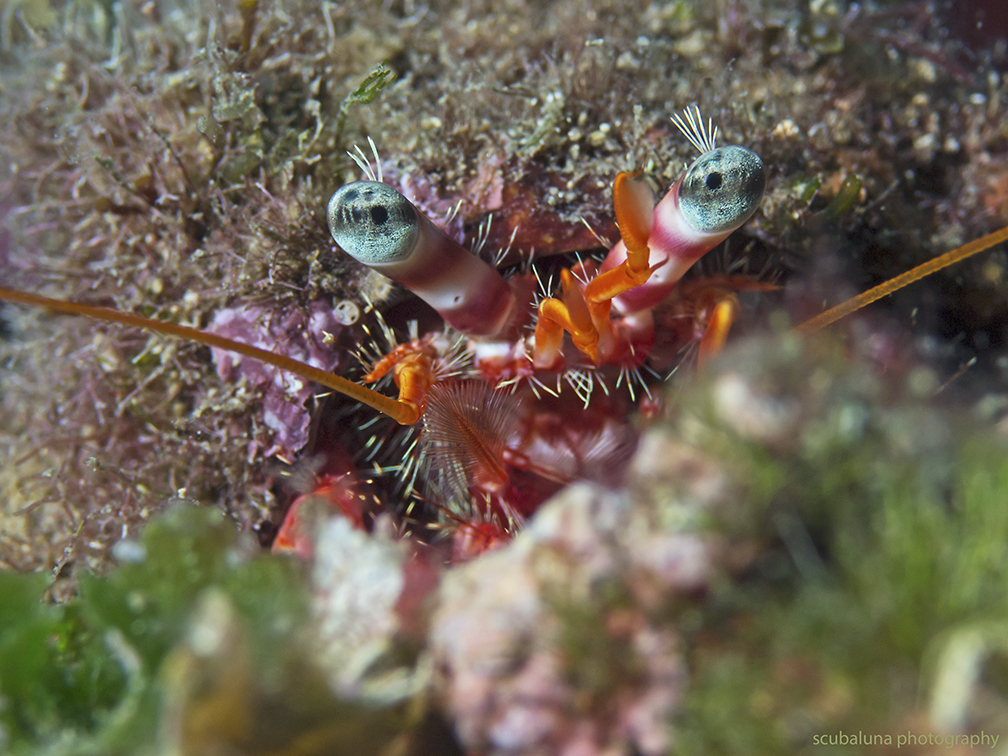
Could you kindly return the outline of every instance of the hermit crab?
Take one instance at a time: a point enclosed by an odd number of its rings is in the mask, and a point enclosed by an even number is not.
[[[599,263],[587,258],[559,271],[559,287],[538,279],[533,265],[506,276],[445,233],[399,191],[383,182],[378,160],[374,171],[365,163],[367,179],[338,187],[329,201],[326,216],[333,239],[345,253],[406,288],[437,311],[444,325],[390,344],[367,365],[363,384],[219,335],[115,310],[0,288],[0,299],[146,328],[258,359],[318,383],[401,424],[422,427],[399,468],[434,511],[431,518],[453,533],[454,558],[465,559],[505,541],[544,499],[564,484],[580,478],[615,478],[633,450],[636,437],[625,419],[640,393],[646,398],[673,354],[695,342],[700,366],[721,349],[739,309],[737,290],[767,290],[771,285],[736,276],[721,276],[680,285],[681,277],[694,263],[747,221],[759,207],[766,183],[763,162],[743,146],[716,147],[716,131],[694,108],[673,119],[701,154],[657,203],[648,182],[636,174],[619,173],[613,184],[613,206],[620,237]],[[854,300],[848,312],[913,280],[1007,239],[1007,228],[944,255]],[[344,454],[337,470],[318,487],[357,524],[362,524],[360,497],[350,455]],[[302,550],[305,538],[299,529],[299,501],[290,509],[276,540],[280,546]],[[391,378],[397,396],[366,386]],[[798,328],[808,332],[826,323],[822,317]]]

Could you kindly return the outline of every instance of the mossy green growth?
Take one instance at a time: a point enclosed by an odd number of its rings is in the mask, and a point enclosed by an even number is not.
[[[676,728],[675,754],[736,754],[740,756],[774,753],[780,753],[780,740],[761,703],[765,690],[766,672],[749,655],[725,650],[702,660],[701,673],[694,682],[683,704]]]
[[[883,489],[875,506],[852,502],[837,514],[833,536],[833,551],[843,582],[832,588],[840,604],[847,603],[862,616],[870,637],[854,643],[864,648],[838,648],[840,659],[863,658],[868,667],[899,658],[917,664],[930,643],[944,632],[962,623],[1008,618],[1008,506],[1008,455],[994,443],[972,438],[956,449],[956,473],[949,489],[928,483],[926,476],[908,484],[897,481]],[[812,627],[820,621],[815,611],[803,612]]]
[[[154,750],[163,705],[160,675],[163,662],[189,632],[194,609],[209,589],[227,597],[249,642],[259,679],[269,679],[287,661],[295,629],[305,624],[308,604],[298,564],[266,556],[254,556],[257,546],[242,543],[233,524],[214,510],[179,505],[147,525],[141,541],[124,544],[119,551],[126,561],[106,576],[81,575],[79,595],[64,605],[50,605],[42,602],[46,582],[43,575],[0,572],[0,751],[12,753],[138,753]]]
[[[336,134],[340,135],[344,134],[347,117],[353,107],[360,104],[369,104],[375,101],[382,91],[395,81],[395,73],[386,66],[384,62],[380,62],[359,84],[355,89],[346,95],[339,105],[336,117]]]
[[[985,721],[970,719],[968,701],[982,685],[985,699],[1008,701],[1003,676],[983,672],[985,662],[997,667],[997,653],[980,660],[982,673],[961,692],[942,691],[933,664],[962,629],[990,627],[1008,620],[1008,448],[995,434],[913,392],[896,376],[880,376],[872,365],[838,356],[821,343],[795,345],[784,343],[747,346],[687,402],[692,411],[685,425],[702,446],[726,461],[742,493],[737,510],[726,517],[725,530],[762,543],[762,550],[743,575],[726,575],[703,604],[703,620],[690,639],[691,687],[676,722],[677,753],[817,753],[813,735],[843,731],[896,735],[914,721],[926,730],[929,715],[981,731]],[[746,411],[730,412],[741,395]],[[936,714],[933,701],[953,701]]]
[[[241,547],[233,523],[214,511],[178,506],[145,527],[141,555],[134,563],[123,564],[107,576],[81,575],[80,598],[83,612],[94,625],[118,630],[146,664],[157,664],[183,632],[190,612],[201,592],[212,585],[221,587],[262,636],[263,643],[276,642],[279,638],[270,636],[289,631],[294,618],[306,612],[305,594],[298,586],[300,578],[286,561],[268,558],[250,559]]]
[[[41,603],[46,581],[43,575],[0,572],[0,701],[0,750],[12,749],[19,744],[56,736],[64,729],[90,730],[98,726],[103,712],[109,712],[124,692],[125,674],[105,645],[102,634],[83,622],[77,607],[52,607]]]
[[[808,205],[815,197],[822,185],[822,180],[816,176],[807,177],[803,171],[797,171],[788,178],[786,185],[791,195]]]

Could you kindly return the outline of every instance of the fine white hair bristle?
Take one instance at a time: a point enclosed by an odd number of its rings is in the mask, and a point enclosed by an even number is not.
[[[690,106],[684,110],[683,117],[676,113],[670,118],[689,141],[702,155],[715,149],[718,129],[709,118],[705,124],[698,107],[694,104],[691,111]]]
[[[383,179],[380,157],[377,152],[376,146],[372,138],[368,135],[367,140],[374,158],[374,168],[372,168],[371,163],[363,151],[358,145],[354,144],[353,148],[357,153],[347,151],[348,155],[358,166],[368,180],[381,183]]]

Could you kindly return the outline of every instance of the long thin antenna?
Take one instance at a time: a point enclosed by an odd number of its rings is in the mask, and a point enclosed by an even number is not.
[[[794,330],[799,333],[806,334],[819,330],[855,311],[924,277],[990,248],[1008,239],[1008,226],[945,253],[856,296],[796,326]]]
[[[110,308],[54,299],[31,293],[0,287],[0,300],[44,308],[67,315],[82,316],[149,330],[237,353],[263,362],[307,378],[364,404],[405,425],[412,424],[419,420],[415,408],[334,374],[319,369],[300,361],[211,333],[169,322],[152,319]]]

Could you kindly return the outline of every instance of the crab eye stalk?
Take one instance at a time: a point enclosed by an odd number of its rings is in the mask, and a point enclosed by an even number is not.
[[[455,329],[472,336],[497,336],[509,327],[516,309],[516,301],[509,285],[494,268],[465,249],[437,227],[404,196],[389,185],[372,181],[360,181],[343,186],[332,195],[328,204],[327,219],[332,237],[347,254],[385,276],[403,285],[429,304]]]
[[[713,147],[715,130],[680,126],[692,143],[703,152],[654,208],[652,222],[647,241],[649,252],[648,264],[654,270],[645,284],[618,295],[613,301],[614,308],[623,313],[637,312],[652,308],[665,299],[682,275],[704,254],[722,242],[752,216],[761,202],[766,184],[766,177],[762,161],[754,152],[739,146]],[[603,272],[613,269],[627,258],[626,243],[622,241],[611,250],[601,268]],[[699,124],[699,113],[686,116]]]
[[[751,217],[762,199],[766,183],[766,179],[762,161],[754,152],[739,146],[727,146],[706,152],[691,165],[683,176],[679,189],[679,208],[687,222],[698,231],[705,233],[721,233],[735,230]]]

